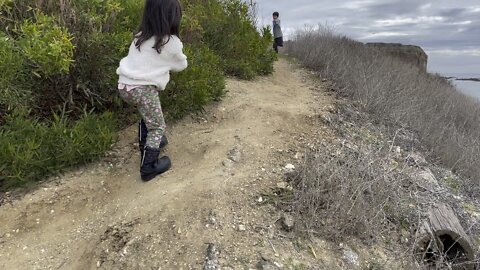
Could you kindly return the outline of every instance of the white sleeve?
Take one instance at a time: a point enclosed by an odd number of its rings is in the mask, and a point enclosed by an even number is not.
[[[170,67],[172,71],[177,72],[181,71],[187,68],[188,64],[187,60],[187,56],[183,53],[183,45],[179,38],[175,36],[172,36],[170,41],[167,43],[171,43],[168,50],[171,54],[171,65]]]

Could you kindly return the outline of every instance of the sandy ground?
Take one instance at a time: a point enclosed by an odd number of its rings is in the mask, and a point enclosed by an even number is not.
[[[332,107],[332,100],[319,84],[310,79],[309,73],[284,60],[276,63],[275,74],[252,81],[241,81],[230,79],[227,86],[228,92],[223,101],[208,107],[205,115],[188,117],[168,129],[170,143],[165,152],[173,161],[173,170],[145,184],[139,178],[139,159],[136,146],[136,125],[121,132],[119,141],[110,156],[101,162],[77,169],[49,181],[22,197],[0,207],[0,269],[199,269],[203,267],[208,243],[214,243],[219,252],[217,261],[222,268],[241,269],[254,268],[259,261],[270,256],[277,267],[286,268],[315,259],[311,251],[317,249],[316,256],[322,257],[322,253],[332,252],[320,242],[300,252],[286,233],[282,235],[277,225],[279,216],[272,205],[263,203],[263,194],[283,181],[285,164],[299,162],[306,139],[319,138],[328,134],[328,128],[321,126],[318,115]],[[328,265],[328,253],[324,259],[314,268],[321,269],[320,265]]]

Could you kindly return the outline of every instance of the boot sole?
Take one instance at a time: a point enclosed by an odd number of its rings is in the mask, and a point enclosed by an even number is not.
[[[171,164],[169,164],[169,166],[163,171],[158,173],[154,173],[146,175],[145,174],[141,174],[141,179],[146,182],[151,180],[160,175],[166,172],[171,168]]]

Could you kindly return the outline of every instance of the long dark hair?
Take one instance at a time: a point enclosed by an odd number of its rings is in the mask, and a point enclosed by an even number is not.
[[[157,38],[153,48],[159,53],[161,52],[161,48],[169,41],[172,35],[179,35],[180,24],[182,16],[182,9],[179,0],[146,0],[143,16],[135,44],[139,51],[142,43],[153,37]],[[165,37],[169,38],[165,41]]]

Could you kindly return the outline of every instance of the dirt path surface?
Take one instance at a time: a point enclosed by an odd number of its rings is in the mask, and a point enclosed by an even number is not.
[[[139,160],[136,145],[136,125],[122,132],[113,153],[104,161],[70,172],[59,178],[49,181],[23,197],[0,207],[0,269],[203,269],[208,243],[214,243],[218,251],[218,263],[224,269],[249,269],[270,255],[279,267],[305,260],[309,253],[295,253],[295,247],[288,238],[276,237],[278,217],[273,206],[264,202],[263,192],[282,183],[286,163],[297,163],[306,138],[317,138],[328,130],[317,123],[318,115],[324,110],[331,109],[331,99],[309,77],[309,73],[282,59],[276,65],[276,72],[271,76],[260,78],[251,82],[230,79],[227,86],[228,92],[223,101],[208,108],[205,115],[187,118],[168,129],[170,144],[164,152],[172,158],[173,170],[147,183],[141,182],[138,174]]]

